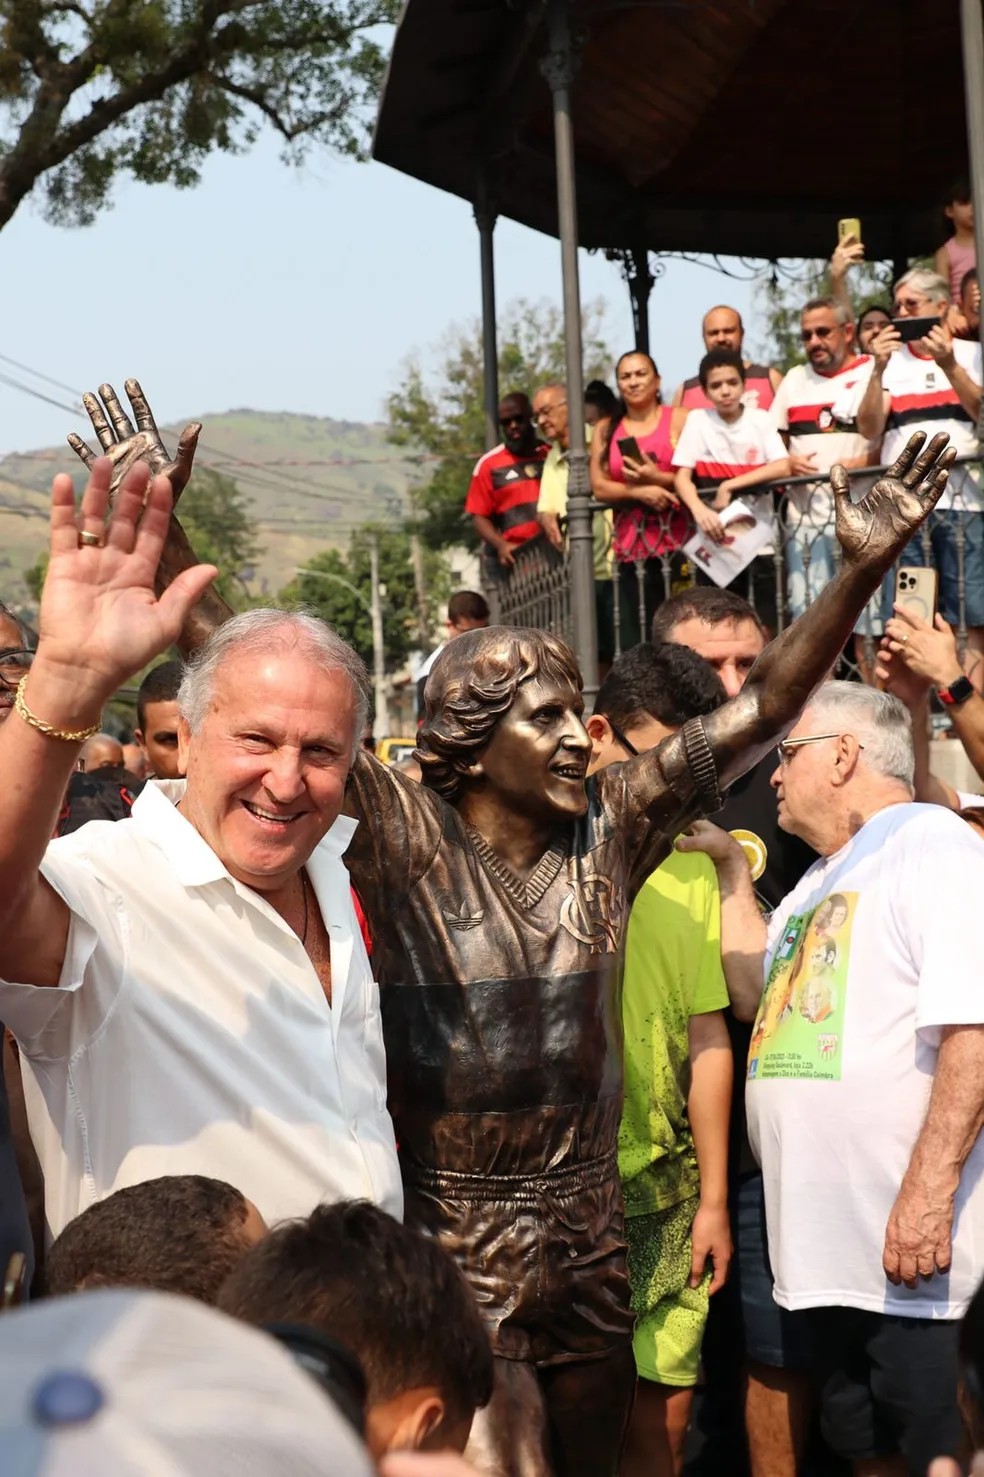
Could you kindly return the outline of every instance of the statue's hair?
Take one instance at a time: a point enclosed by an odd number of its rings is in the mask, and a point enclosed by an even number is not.
[[[449,642],[435,662],[424,688],[425,716],[418,735],[417,759],[421,766],[423,783],[453,804],[458,796],[462,777],[491,738],[496,725],[513,704],[521,684],[534,678],[565,681],[580,691],[582,679],[573,654],[560,639],[536,629],[496,626],[464,632]]]

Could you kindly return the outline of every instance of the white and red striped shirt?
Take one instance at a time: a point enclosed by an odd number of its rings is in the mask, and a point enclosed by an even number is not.
[[[857,407],[869,379],[873,362],[869,355],[853,356],[831,375],[821,375],[808,363],[794,366],[783,379],[770,412],[777,430],[788,433],[790,455],[812,456],[818,472],[827,473],[834,464],[866,456],[870,444],[857,430]],[[790,487],[790,508],[800,515],[792,521],[820,528],[833,524],[833,498],[826,478],[820,482]]]
[[[939,365],[931,358],[915,354],[908,344],[891,355],[883,376],[883,389],[890,395],[890,406],[881,452],[882,461],[889,464],[896,459],[914,431],[924,431],[928,437],[946,431],[959,456],[978,452],[978,441],[973,421],[961,404],[955,390]],[[979,468],[953,467],[947,486],[939,502],[938,507],[979,511],[982,507]],[[982,353],[980,344],[958,341],[953,342],[953,351],[958,364],[978,386],[982,381]]]
[[[674,453],[673,468],[690,468],[698,493],[709,493],[723,481],[740,475],[786,456],[786,449],[767,411],[745,406],[737,422],[726,423],[716,410],[691,410],[687,417]],[[761,519],[771,520],[774,512],[772,492],[758,494],[750,490],[736,493]]]

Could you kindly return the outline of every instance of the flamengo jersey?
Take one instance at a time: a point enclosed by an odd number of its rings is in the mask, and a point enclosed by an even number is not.
[[[934,360],[914,354],[908,344],[892,354],[883,376],[883,388],[891,398],[881,454],[882,461],[887,464],[895,460],[914,431],[922,430],[930,437],[941,432],[948,434],[959,456],[978,452],[978,441],[973,423],[944,372]],[[982,506],[978,468],[953,467],[938,507],[978,511]],[[958,364],[978,386],[982,381],[981,345],[954,340],[953,351]]]
[[[745,386],[741,402],[748,408],[766,410],[772,405],[775,395],[769,375],[769,367],[759,364],[747,364]],[[684,381],[681,405],[688,410],[703,409],[713,409],[712,404],[701,386],[698,375]]]
[[[835,374],[821,375],[808,363],[794,366],[783,379],[771,409],[773,421],[778,430],[789,434],[789,450],[792,455],[812,456],[819,472],[828,472],[835,463],[865,457],[870,443],[857,430],[856,410],[871,373],[873,361],[869,355],[851,357]],[[828,483],[824,482],[790,488],[790,502],[804,520],[817,528],[833,523],[833,500]]]
[[[519,545],[537,536],[541,531],[536,515],[543,464],[550,448],[540,443],[529,457],[517,457],[502,442],[476,462],[465,503],[465,512],[490,518],[504,539],[509,543]]]
[[[767,411],[745,408],[738,420],[732,423],[725,422],[716,410],[694,410],[687,415],[674,455],[673,466],[692,470],[694,483],[702,498],[726,479],[738,476],[786,456],[786,449]],[[755,487],[737,491],[734,496],[747,504],[763,519],[771,520],[773,513],[772,492],[755,492]]]

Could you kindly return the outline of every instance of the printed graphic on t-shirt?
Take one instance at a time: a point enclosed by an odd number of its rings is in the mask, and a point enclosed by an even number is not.
[[[749,1047],[748,1079],[797,1078],[840,1081],[851,933],[858,896],[856,892],[834,892],[807,913],[791,916],[775,954]]]

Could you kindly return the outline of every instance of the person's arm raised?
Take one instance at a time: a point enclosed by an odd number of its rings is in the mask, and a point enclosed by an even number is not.
[[[192,476],[194,459],[202,427],[197,421],[184,426],[173,459],[167,450],[145,393],[137,380],[129,377],[124,385],[132,412],[128,417],[113,386],[104,382],[97,393],[85,393],[82,398],[101,451],[97,452],[77,433],[68,434],[68,444],[90,471],[98,455],[108,456],[111,466],[110,495],[111,499],[130,467],[142,462],[154,473],[167,476],[175,506]],[[184,658],[190,657],[233,612],[213,585],[207,588],[189,615],[175,644]],[[172,513],[154,584],[159,596],[185,570],[196,566],[199,562],[179,520]]]
[[[38,649],[15,709],[0,727],[0,895],[0,976],[23,983],[58,984],[68,930],[68,907],[40,875],[39,868],[53,831],[65,788],[77,762],[81,742],[71,736],[98,725],[104,705],[121,684],[174,642],[188,613],[217,573],[212,566],[198,565],[183,571],[160,598],[155,597],[154,580],[170,517],[173,491],[165,475],[151,481],[147,466],[135,463],[124,476],[107,522],[112,468],[109,458],[95,458],[78,515],[71,478],[61,473],[52,486],[50,559],[41,600]]]

